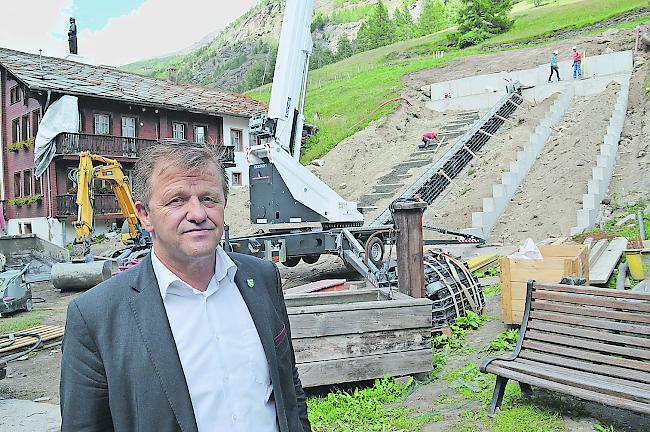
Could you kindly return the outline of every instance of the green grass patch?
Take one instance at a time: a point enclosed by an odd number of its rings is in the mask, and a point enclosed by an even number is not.
[[[650,68],[649,68],[645,78],[644,81],[643,88],[643,92],[646,97],[646,99],[650,100]]]
[[[538,37],[555,32],[559,30],[576,29],[594,24],[635,9],[647,6],[647,1],[643,0],[559,0],[547,2],[539,7],[533,7],[532,1],[521,2],[514,7],[511,15],[515,21],[513,26],[507,33],[493,37],[484,43],[488,45],[524,41],[534,36]]]
[[[0,334],[4,334],[20,332],[26,329],[42,325],[49,316],[57,311],[34,311],[27,313],[19,313],[6,317],[0,318]]]
[[[484,287],[483,292],[485,297],[491,297],[502,294],[501,293],[501,287],[500,283],[497,283]]]
[[[406,395],[413,380],[401,384],[389,377],[375,381],[373,387],[364,389],[355,389],[353,393],[343,392],[331,393],[322,398],[309,398],[307,402],[309,418],[314,432],[338,431],[351,432],[378,431],[419,431],[422,424],[438,421],[441,416],[433,414],[428,416],[413,417],[407,408],[403,407],[386,408],[386,405],[402,400]]]
[[[494,375],[481,373],[479,367],[473,363],[467,363],[465,367],[449,372],[442,377],[449,382],[449,386],[454,389],[466,399],[479,400],[486,403],[490,400],[496,379]]]
[[[485,347],[482,351],[493,353],[496,352],[509,351],[513,351],[516,345],[517,341],[519,337],[519,331],[516,329],[510,329],[500,334]]]
[[[560,416],[556,414],[535,406],[527,404],[518,404],[510,408],[503,410],[496,415],[494,419],[494,432],[563,432],[567,430]]]
[[[623,209],[622,216],[615,219],[608,220],[604,223],[602,228],[593,228],[573,238],[581,243],[587,238],[593,236],[599,238],[612,237],[624,237],[631,240],[640,239],[640,233],[638,221],[636,215],[639,210],[643,211],[646,206],[646,200],[641,200],[631,205],[625,205],[619,208]],[[616,223],[627,214],[634,214],[636,219],[621,226],[616,226]],[[643,218],[646,234],[650,233],[650,214],[643,214]]]

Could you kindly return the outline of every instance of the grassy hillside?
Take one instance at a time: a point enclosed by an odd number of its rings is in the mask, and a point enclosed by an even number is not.
[[[479,47],[457,50],[449,50],[441,60],[432,58],[431,53],[439,49],[446,38],[446,31],[399,43],[358,54],[343,61],[321,68],[310,73],[308,93],[305,108],[306,121],[320,127],[319,133],[310,139],[303,150],[301,161],[306,163],[325,154],[341,141],[366,126],[370,122],[388,114],[397,105],[389,106],[369,115],[383,101],[399,96],[404,86],[400,77],[408,73],[438,66],[460,56],[474,55],[485,52]],[[526,0],[517,4],[513,12],[516,22],[511,30],[486,41],[485,45],[532,39],[558,30],[584,27],[646,5],[644,0],[559,0],[534,8],[531,0]],[[270,95],[270,85],[248,91],[249,96],[268,102]]]

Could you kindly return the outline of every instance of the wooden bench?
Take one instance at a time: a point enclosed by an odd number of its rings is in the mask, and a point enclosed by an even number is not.
[[[481,366],[481,372],[496,374],[497,380],[488,415],[492,417],[501,404],[506,384],[509,379],[518,381],[523,394],[530,395],[534,386],[641,413],[650,414],[650,294],[594,287],[539,283],[529,281],[527,287],[527,298],[518,342],[512,355],[506,358],[487,357]]]

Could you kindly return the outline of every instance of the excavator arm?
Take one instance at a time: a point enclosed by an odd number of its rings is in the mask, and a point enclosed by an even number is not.
[[[92,154],[88,151],[80,153],[79,167],[77,176],[78,182],[77,197],[78,213],[77,220],[73,223],[76,233],[75,243],[82,243],[89,246],[93,227],[93,192],[92,183],[94,179],[107,181],[115,195],[121,211],[125,218],[129,229],[128,235],[126,240],[140,246],[145,246],[146,242],[143,235],[143,230],[137,217],[134,200],[127,176],[123,172],[121,165],[118,161],[101,156]],[[103,165],[93,166],[93,162],[98,162]]]

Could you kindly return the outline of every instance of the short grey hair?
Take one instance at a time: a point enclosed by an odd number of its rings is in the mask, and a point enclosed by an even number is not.
[[[161,166],[168,166],[181,167],[189,172],[196,171],[202,171],[212,165],[216,168],[221,177],[224,196],[227,200],[229,189],[229,184],[224,165],[224,148],[219,145],[194,143],[184,140],[163,139],[150,146],[145,148],[135,166],[134,193],[135,199],[141,201],[146,209],[148,207],[152,192],[151,179],[156,169]]]

